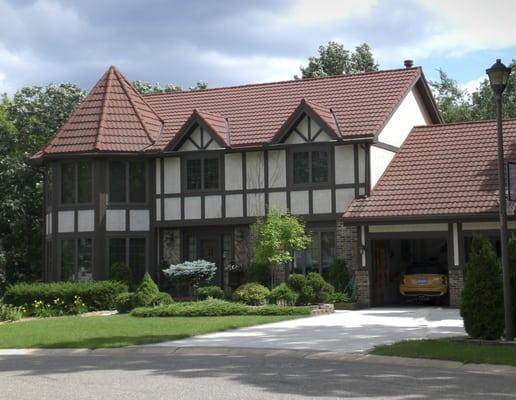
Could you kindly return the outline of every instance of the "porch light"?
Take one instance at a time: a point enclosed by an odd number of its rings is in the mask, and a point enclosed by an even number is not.
[[[497,59],[495,64],[493,64],[490,68],[486,70],[487,75],[488,75],[491,87],[495,96],[501,96],[505,89],[511,72],[511,68],[504,65],[501,61],[501,59]]]

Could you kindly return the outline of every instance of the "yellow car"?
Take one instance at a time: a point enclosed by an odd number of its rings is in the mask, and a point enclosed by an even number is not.
[[[408,269],[402,277],[400,284],[400,292],[402,296],[409,297],[425,298],[436,297],[444,297],[448,292],[448,279],[447,275],[433,268],[422,266],[413,266]]]

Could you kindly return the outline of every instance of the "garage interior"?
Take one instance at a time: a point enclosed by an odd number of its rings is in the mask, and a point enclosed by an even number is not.
[[[409,301],[400,294],[399,286],[404,273],[410,268],[426,269],[430,273],[448,274],[448,245],[446,237],[417,238],[401,237],[397,238],[380,238],[371,240],[372,272],[371,300],[373,306],[398,306],[412,303],[417,300]],[[444,299],[446,306],[447,299]],[[439,305],[443,305],[441,301]]]

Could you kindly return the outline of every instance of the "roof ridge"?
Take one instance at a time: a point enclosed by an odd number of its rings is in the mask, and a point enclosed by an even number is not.
[[[98,133],[95,138],[94,147],[95,150],[100,150],[98,146],[99,140],[102,135],[105,128],[104,126],[104,118],[105,118],[107,98],[109,94],[110,84],[110,76],[115,68],[112,65],[105,74],[105,93],[102,99],[101,113],[100,113]]]
[[[496,119],[483,119],[481,120],[461,121],[445,123],[428,125],[417,125],[412,128],[417,129],[436,127],[445,127],[457,125],[477,124],[492,123],[496,123]],[[503,122],[516,122],[516,117],[512,117],[510,118],[505,118],[501,121]]]
[[[345,79],[349,79],[351,77],[373,75],[387,73],[406,71],[413,71],[423,69],[419,66],[408,68],[387,69],[376,71],[370,71],[357,73],[332,75],[320,77],[316,77],[300,79],[281,80],[279,81],[255,83],[251,83],[239,85],[234,85],[194,90],[189,90],[173,92],[154,93],[146,94],[142,97],[156,97],[169,95],[169,96],[185,94],[204,93],[208,91],[213,91],[243,88],[249,87],[270,86],[285,84],[290,83],[315,81],[318,80]]]

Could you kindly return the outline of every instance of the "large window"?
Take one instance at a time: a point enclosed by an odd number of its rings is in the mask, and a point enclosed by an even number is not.
[[[293,178],[293,184],[299,185],[302,184],[314,184],[329,183],[329,152],[326,150],[315,150],[313,151],[295,151],[292,158],[293,168],[292,174]]]
[[[133,160],[131,161],[111,161],[109,164],[109,198],[111,203],[144,203],[146,200],[146,165],[145,160]]]
[[[214,157],[194,158],[189,158],[184,162],[186,173],[186,190],[192,191],[199,190],[214,190],[219,189],[220,173],[220,160],[218,156]]]
[[[61,240],[61,280],[69,280],[88,281],[92,279],[92,238],[80,238],[78,239],[65,239]]]
[[[109,264],[111,267],[114,263],[118,262],[126,264],[131,269],[134,283],[139,284],[146,270],[146,242],[145,238],[136,237],[132,238],[109,238]]]
[[[305,274],[311,272],[316,272],[321,274],[326,279],[328,279],[329,273],[329,268],[335,259],[335,233],[332,231],[317,231],[312,233],[312,243],[305,251],[299,251],[295,253],[294,268],[297,273]]]
[[[92,193],[92,167],[90,161],[81,161],[79,162],[65,162],[61,164],[61,201],[63,204],[84,203],[91,203],[93,198]]]

